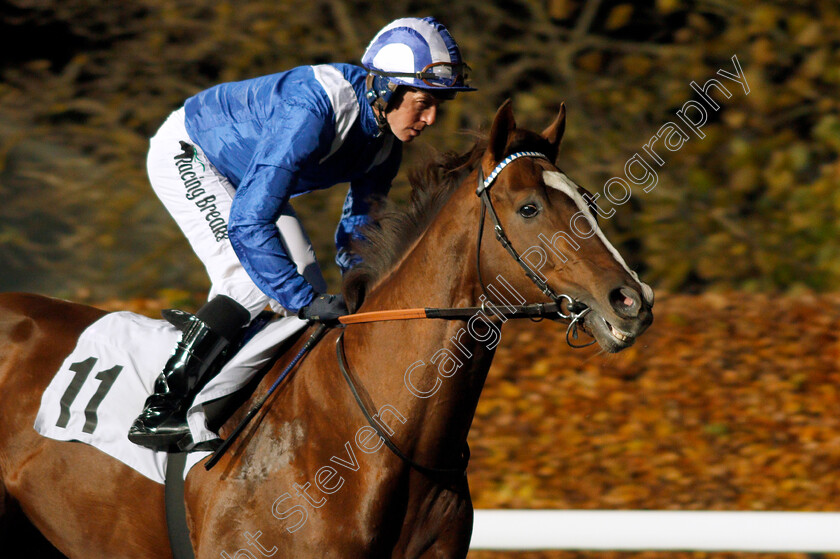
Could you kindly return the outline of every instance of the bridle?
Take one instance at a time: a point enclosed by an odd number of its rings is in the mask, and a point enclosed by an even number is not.
[[[417,315],[403,318],[430,318],[461,319],[468,318],[479,311],[486,312],[488,302],[496,307],[506,307],[510,310],[493,313],[511,317],[563,318],[571,321],[566,332],[566,341],[573,348],[587,347],[596,341],[581,345],[574,345],[570,338],[577,339],[577,324],[590,311],[589,307],[565,294],[558,294],[543,280],[533,273],[513,246],[506,234],[488,192],[502,170],[517,158],[526,157],[548,159],[543,153],[529,151],[512,153],[498,164],[487,178],[484,177],[482,166],[478,165],[478,185],[476,192],[482,204],[478,227],[476,255],[476,265],[479,283],[485,298],[480,308],[418,309]],[[537,303],[521,305],[512,308],[506,305],[499,305],[492,302],[481,275],[481,246],[485,216],[488,211],[494,224],[494,229],[497,239],[539,289],[551,299],[552,303]],[[375,420],[371,411],[372,403],[365,401],[352,377],[344,349],[343,330],[336,340],[336,351],[339,367],[358,405],[369,424],[393,453],[409,466],[441,484],[450,485],[465,477],[470,454],[469,446],[465,443],[456,466],[451,468],[436,468],[420,464],[400,450],[390,437]],[[562,310],[565,302],[567,311]]]
[[[486,179],[480,162],[478,168],[478,185],[476,193],[482,203],[477,236],[476,264],[479,283],[485,298],[480,308],[423,309],[415,316],[402,318],[428,318],[465,319],[479,311],[486,312],[488,302],[498,307],[505,307],[492,302],[481,275],[481,246],[485,216],[488,211],[493,222],[497,239],[539,289],[551,299],[552,303],[536,303],[516,306],[505,312],[504,316],[515,317],[563,318],[571,320],[566,332],[566,341],[573,348],[587,347],[596,341],[581,345],[574,345],[570,338],[577,339],[577,324],[590,311],[589,307],[565,294],[558,294],[543,280],[533,273],[513,246],[506,234],[488,192],[502,170],[513,161],[521,157],[548,158],[539,152],[524,151],[511,154],[498,164]],[[451,468],[439,468],[422,465],[401,451],[377,421],[371,411],[372,403],[365,401],[352,377],[344,348],[342,331],[336,341],[336,351],[339,367],[358,405],[369,424],[393,453],[409,466],[441,484],[452,484],[465,477],[470,454],[469,446],[465,443],[456,466]],[[567,311],[562,310],[565,302]]]
[[[430,318],[456,320],[467,320],[480,311],[488,316],[492,313],[504,320],[511,318],[528,318],[532,320],[540,320],[544,318],[570,320],[566,333],[566,340],[569,346],[575,348],[582,348],[594,344],[595,340],[579,346],[571,341],[578,339],[578,328],[582,318],[591,311],[587,305],[566,294],[558,294],[543,280],[530,269],[513,246],[506,234],[489,195],[489,190],[501,171],[514,160],[523,157],[531,157],[549,160],[543,153],[528,151],[512,153],[498,164],[485,180],[480,164],[478,170],[478,186],[475,192],[482,204],[478,225],[476,253],[476,263],[477,277],[483,293],[481,307],[431,308],[422,308],[376,311],[350,314],[338,318],[342,325],[391,320],[424,319]],[[514,305],[497,303],[492,300],[484,283],[481,271],[481,247],[485,216],[489,209],[497,239],[530,279],[551,301],[547,302]]]
[[[530,151],[512,153],[498,164],[486,179],[480,162],[478,168],[478,185],[476,192],[482,204],[478,227],[476,261],[478,280],[485,298],[480,307],[410,309],[399,311],[379,311],[368,313],[359,313],[342,317],[342,328],[347,324],[391,320],[430,318],[454,320],[465,320],[480,312],[487,313],[488,303],[494,306],[493,314],[510,318],[529,318],[533,320],[545,318],[571,320],[566,332],[566,341],[573,348],[587,347],[596,341],[581,345],[574,345],[571,340],[578,338],[577,327],[578,323],[591,309],[583,303],[565,294],[559,294],[530,269],[513,246],[506,234],[489,195],[489,190],[502,170],[513,161],[522,157],[548,159],[543,153]],[[481,275],[481,246],[485,216],[488,211],[493,222],[496,238],[524,271],[527,277],[547,296],[551,299],[551,303],[533,303],[514,306],[497,304],[492,302]],[[391,452],[412,468],[441,484],[451,486],[460,482],[465,476],[470,455],[469,446],[465,443],[456,466],[451,468],[440,468],[424,466],[402,452],[374,418],[374,412],[369,411],[373,406],[363,389],[359,391],[358,380],[354,381],[345,353],[342,330],[336,341],[336,349],[338,365],[358,405],[367,421]],[[292,369],[324,335],[331,325],[321,322],[298,353],[280,374],[267,392],[251,409],[205,465],[208,470],[213,467]]]
[[[551,318],[561,318],[570,320],[566,333],[566,340],[569,346],[575,348],[582,348],[593,344],[597,340],[581,345],[576,345],[570,340],[578,338],[577,329],[579,322],[591,309],[583,303],[574,299],[570,295],[556,293],[548,283],[535,274],[522,259],[510,241],[506,234],[489,195],[489,190],[503,169],[512,162],[522,157],[538,158],[548,160],[543,153],[531,151],[524,151],[511,154],[497,165],[487,178],[484,177],[483,169],[480,162],[478,168],[478,184],[476,193],[482,203],[477,236],[476,265],[478,280],[487,301],[491,300],[481,276],[481,245],[484,226],[485,214],[489,212],[494,228],[496,238],[524,271],[526,276],[547,296],[557,305],[556,316],[547,316]],[[562,309],[565,301],[567,312]]]

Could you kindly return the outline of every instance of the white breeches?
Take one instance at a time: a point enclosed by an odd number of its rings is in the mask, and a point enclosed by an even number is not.
[[[150,142],[147,165],[151,185],[188,240],[195,253],[205,266],[211,282],[208,300],[218,295],[225,295],[237,301],[250,311],[253,318],[268,305],[277,312],[285,311],[277,302],[272,300],[255,285],[241,264],[227,236],[230,209],[235,190],[230,182],[208,160],[200,148],[189,137],[184,124],[184,108],[171,114]],[[313,248],[290,203],[277,221],[281,239],[289,256],[297,264],[297,269],[319,294],[326,292],[326,285],[316,260]],[[181,141],[195,147],[195,152],[185,154]]]

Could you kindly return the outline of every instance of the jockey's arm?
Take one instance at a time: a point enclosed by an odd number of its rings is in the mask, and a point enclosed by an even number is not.
[[[265,132],[266,139],[261,143],[236,191],[231,208],[228,232],[231,243],[241,263],[254,282],[263,292],[289,310],[295,312],[312,301],[315,295],[313,288],[298,272],[295,264],[285,250],[276,223],[291,196],[296,193],[297,171],[305,165],[322,157],[325,144],[329,147],[331,127],[325,126],[323,117],[307,110],[296,110],[283,120],[283,129]]]
[[[401,143],[396,142],[388,158],[381,164],[375,167],[362,178],[352,182],[344,203],[341,217],[335,235],[335,242],[337,251],[335,259],[343,274],[359,263],[359,259],[352,251],[352,241],[363,238],[361,229],[372,222],[369,215],[372,203],[376,200],[383,200],[387,195],[400,166],[401,160]]]

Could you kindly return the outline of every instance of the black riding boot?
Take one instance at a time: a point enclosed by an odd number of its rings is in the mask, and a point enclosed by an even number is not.
[[[236,336],[241,328],[247,324],[251,314],[236,301],[225,296],[217,296],[205,305],[194,315],[183,313],[170,313],[166,315],[167,319],[182,330],[182,336],[175,349],[155,383],[154,393],[147,398],[144,409],[129,429],[128,439],[133,443],[156,450],[168,450],[190,434],[186,419],[186,413],[195,395],[195,388],[207,380],[202,378],[218,356]]]

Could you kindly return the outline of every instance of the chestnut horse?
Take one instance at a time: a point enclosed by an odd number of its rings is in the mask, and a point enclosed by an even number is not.
[[[346,276],[343,288],[352,309],[359,312],[424,307],[485,307],[474,319],[384,321],[330,329],[212,470],[194,466],[186,479],[185,500],[193,548],[197,559],[283,557],[310,558],[462,558],[468,553],[473,513],[462,453],[495,348],[504,304],[549,302],[548,292],[576,305],[578,324],[609,353],[628,347],[651,323],[653,296],[599,230],[581,189],[554,165],[565,125],[565,107],[542,134],[517,128],[509,101],[497,111],[489,136],[466,155],[444,158],[420,176],[408,211],[385,207],[361,252],[365,262]],[[105,313],[93,308],[32,295],[8,294],[0,297],[0,516],[3,556],[14,545],[31,556],[48,557],[30,537],[37,529],[61,554],[73,558],[171,558],[164,515],[163,488],[90,446],[42,438],[32,429],[42,393],[85,327]],[[226,437],[252,404],[264,396],[289,356],[281,358],[221,430]],[[345,333],[341,358],[359,396],[381,429],[374,431],[342,374],[336,349],[340,332]],[[489,208],[475,196],[480,177],[488,177]],[[588,234],[569,235],[570,220],[578,232],[589,226]],[[433,475],[432,469],[456,471],[456,476]],[[385,432],[402,457],[379,437]],[[513,254],[534,271],[528,277]],[[496,232],[512,246],[513,252],[497,241]],[[294,356],[306,335],[288,353]],[[475,242],[480,226],[484,242]]]

